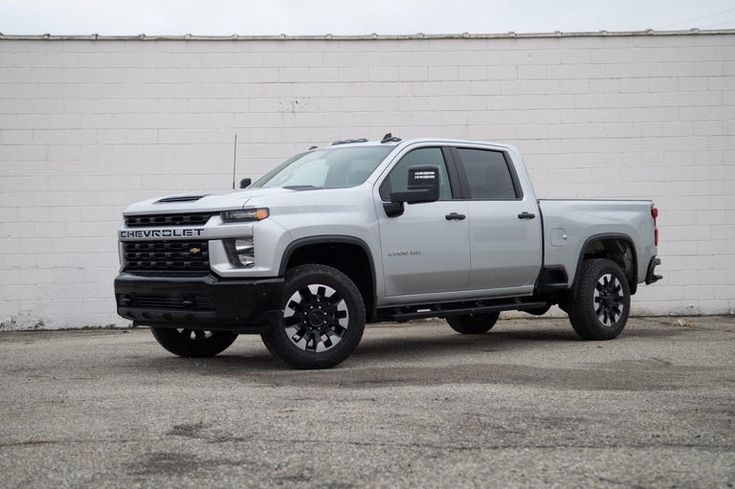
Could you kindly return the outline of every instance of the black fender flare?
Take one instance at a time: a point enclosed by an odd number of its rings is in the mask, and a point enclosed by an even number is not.
[[[371,308],[368,312],[368,318],[374,317],[377,306],[377,288],[376,271],[373,257],[370,248],[366,242],[358,237],[346,235],[317,235],[299,238],[289,243],[284,250],[279,268],[279,276],[285,276],[288,263],[291,257],[295,251],[302,247],[317,244],[332,244],[336,243],[357,245],[364,251],[367,257],[371,275],[372,285],[373,304]]]
[[[589,246],[594,242],[606,239],[615,239],[624,241],[629,245],[633,255],[633,272],[632,283],[629,284],[631,293],[632,296],[637,291],[638,275],[638,265],[637,252],[634,241],[629,235],[622,233],[601,233],[590,236],[586,239],[582,245],[578,258],[574,279],[571,289],[572,294],[576,294],[576,287],[581,270],[584,255]]]

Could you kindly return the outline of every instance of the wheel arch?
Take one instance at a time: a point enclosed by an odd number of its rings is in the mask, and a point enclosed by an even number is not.
[[[574,294],[578,282],[583,261],[587,258],[607,258],[617,263],[626,275],[631,295],[635,294],[637,287],[638,270],[637,251],[635,247],[634,241],[631,236],[623,233],[603,233],[594,235],[586,239],[581,248],[578,259],[573,283],[571,289]],[[625,257],[629,251],[630,257]]]
[[[376,272],[373,258],[367,243],[361,239],[353,236],[339,235],[321,235],[300,238],[290,242],[284,251],[279,268],[279,275],[283,276],[289,268],[300,264],[311,263],[316,263],[334,267],[347,275],[355,284],[362,294],[365,305],[367,321],[371,321],[375,319],[377,291]]]

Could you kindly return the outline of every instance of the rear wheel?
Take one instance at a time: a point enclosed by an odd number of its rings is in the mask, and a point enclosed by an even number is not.
[[[574,303],[568,305],[570,322],[579,336],[587,340],[608,340],[617,337],[623,330],[627,322],[630,308],[630,293],[627,279],[621,268],[613,261],[606,259],[590,259],[583,262],[578,282]]]
[[[361,294],[350,278],[338,270],[324,265],[309,264],[293,268],[286,275],[283,299],[283,319],[280,325],[273,328],[266,334],[262,335],[262,340],[270,352],[293,367],[303,369],[318,369],[329,368],[340,363],[349,356],[359,343],[365,327],[365,307]]]
[[[208,357],[216,355],[227,349],[234,342],[238,335],[234,333],[220,332],[182,327],[183,328],[150,328],[154,337],[160,345],[170,352],[183,357]]]
[[[462,334],[483,334],[488,332],[496,323],[499,317],[500,312],[491,312],[489,313],[482,313],[448,317],[446,320],[452,329]]]

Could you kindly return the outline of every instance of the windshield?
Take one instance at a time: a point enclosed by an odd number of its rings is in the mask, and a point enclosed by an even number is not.
[[[343,188],[356,186],[362,184],[382,161],[394,148],[393,146],[361,146],[359,147],[325,148],[297,155],[286,161],[265,175],[255,183],[252,187],[269,188],[279,187],[308,189],[315,188]]]

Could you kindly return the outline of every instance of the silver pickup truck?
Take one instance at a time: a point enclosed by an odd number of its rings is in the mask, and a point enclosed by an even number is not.
[[[657,281],[657,210],[650,200],[538,200],[520,155],[514,147],[495,143],[434,139],[401,140],[388,134],[381,141],[349,140],[297,154],[253,183],[243,178],[238,191],[217,195],[182,195],[147,200],[127,207],[119,234],[120,273],[114,282],[118,315],[150,328],[158,342],[173,354],[191,357],[216,355],[230,346],[239,334],[260,334],[269,351],[295,368],[328,368],[341,362],[358,346],[366,323],[433,317],[445,318],[451,328],[462,334],[484,334],[494,326],[502,310],[518,310],[540,316],[555,304],[568,313],[573,329],[585,340],[606,340],[619,336],[630,313],[630,298],[640,284]]]

